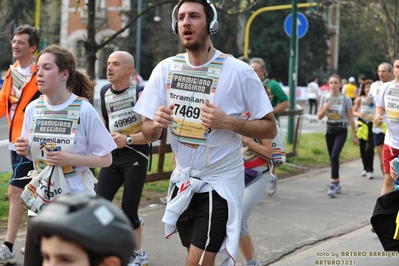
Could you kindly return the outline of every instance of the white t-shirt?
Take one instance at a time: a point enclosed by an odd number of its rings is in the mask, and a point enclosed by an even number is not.
[[[395,132],[399,132],[399,120],[398,122],[394,122],[394,121],[390,119],[385,119],[386,125],[386,130],[385,134],[384,144],[388,145],[396,149],[399,149],[399,135]],[[376,98],[376,106],[378,107],[382,107],[386,112],[387,106],[386,108],[387,98],[387,90],[390,86],[391,84],[395,84],[395,81],[391,81],[393,82],[388,82],[381,85],[379,93],[377,97]],[[384,118],[386,114],[387,113],[385,113]]]
[[[380,80],[374,82],[370,85],[369,96],[374,97],[375,101],[381,89],[385,83]],[[380,127],[373,126],[372,131],[376,134],[382,133],[382,128]],[[383,118],[383,122],[386,122],[386,115],[384,112]]]
[[[311,82],[307,85],[308,89],[308,99],[317,99],[320,94],[321,94],[320,89],[317,83],[313,81]]]
[[[374,82],[370,85],[369,94],[369,96],[372,96],[376,98],[379,93],[380,88],[382,85],[383,84],[382,81],[379,80]]]
[[[331,96],[331,94],[323,95],[320,101],[319,108],[320,109],[322,109],[324,105],[327,101],[331,101],[332,102],[332,106],[330,108],[326,113],[326,114],[328,121],[333,120],[331,121],[340,122],[348,122],[349,125],[349,123],[347,114],[347,110],[353,108],[353,104],[351,99],[347,96],[341,93],[336,96]]]
[[[177,160],[177,169],[173,172],[179,175],[177,179],[181,182],[188,177],[201,177],[201,186],[203,182],[210,185],[228,202],[229,216],[226,226],[227,235],[221,247],[219,255],[225,260],[221,265],[233,265],[238,248],[239,232],[241,217],[241,201],[244,189],[244,169],[242,155],[240,148],[241,138],[237,133],[227,130],[211,129],[205,145],[199,145],[196,149],[188,147],[180,143],[172,137],[171,144]],[[240,119],[245,111],[249,111],[252,119],[258,119],[273,111],[271,104],[260,79],[249,65],[228,55],[224,60],[217,85],[213,100],[213,104],[219,107],[229,116]],[[153,120],[159,107],[167,105],[167,83],[169,71],[173,61],[173,56],[162,61],[155,67],[147,84],[133,111]],[[215,60],[222,53],[217,50],[212,59],[204,64],[204,67]],[[185,59],[191,68],[196,68],[200,70],[203,66],[193,66],[188,62],[187,54],[183,54]],[[229,170],[223,171],[223,164],[228,164]],[[209,167],[204,166],[205,161],[210,163]],[[189,197],[182,200],[189,200]],[[200,75],[196,78],[204,77]]]
[[[344,95],[346,95],[346,85],[345,83],[342,87],[342,89],[341,93]]]
[[[80,110],[80,120],[76,131],[75,138],[74,153],[81,156],[86,155],[93,155],[104,156],[108,154],[117,147],[113,139],[104,125],[98,113],[88,101],[84,100],[83,99]],[[89,167],[76,166],[76,175],[72,177],[66,178],[70,194],[89,193],[88,189],[85,186],[82,181],[82,172],[89,169]],[[31,141],[29,133],[32,119],[34,115],[35,106],[38,100],[30,102],[26,108],[24,122],[21,136]],[[59,105],[46,105],[51,110],[57,111],[65,109],[69,105],[78,97],[73,93],[67,102]],[[93,180],[87,180],[91,182],[89,185],[94,189],[94,184]]]
[[[259,78],[253,70],[245,63],[228,55],[224,61],[218,83],[213,104],[219,107],[228,115],[237,118],[241,118],[243,112],[250,111],[252,119],[260,119],[273,110],[264,88]],[[156,112],[159,107],[167,104],[167,76],[173,60],[173,56],[160,62],[154,69],[139,100],[133,110],[148,118],[153,120]],[[231,131],[214,129],[209,135],[207,145],[212,146],[216,146],[224,143],[231,138],[235,139],[227,145],[216,148],[210,148],[210,164],[217,162],[227,155],[232,153],[238,148],[242,138],[236,133]],[[177,160],[182,167],[192,167],[195,169],[202,169],[205,159],[207,149],[205,145],[201,145],[196,149],[190,148],[173,139],[171,142],[172,149],[175,153]],[[213,58],[203,65],[207,65],[216,59],[222,53],[217,50]],[[186,61],[192,67],[202,68],[202,66],[192,66],[187,59],[187,54],[185,54]]]

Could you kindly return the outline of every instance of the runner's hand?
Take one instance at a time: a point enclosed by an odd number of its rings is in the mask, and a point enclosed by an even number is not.
[[[22,137],[18,137],[15,142],[15,146],[17,154],[24,156],[30,155],[29,154],[29,142],[26,138]]]
[[[221,129],[226,129],[227,122],[229,121],[230,117],[225,114],[224,111],[217,106],[212,104],[207,101],[206,100],[205,105],[201,106],[201,119],[202,123],[206,128]]]
[[[153,127],[156,128],[167,128],[172,124],[173,120],[172,114],[173,114],[174,105],[172,103],[169,107],[165,106],[160,106],[155,114],[155,117],[153,121]]]
[[[118,132],[112,132],[111,135],[112,136],[114,141],[117,146],[118,149],[125,147],[126,143],[127,143],[126,140],[127,136],[122,134]]]

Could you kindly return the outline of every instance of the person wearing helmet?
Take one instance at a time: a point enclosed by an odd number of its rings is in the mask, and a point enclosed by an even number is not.
[[[127,266],[136,242],[131,223],[125,214],[109,201],[103,198],[98,198],[85,194],[78,194],[76,195],[67,195],[59,198],[44,208],[29,224],[29,229],[33,236],[40,241],[43,258],[43,265],[66,265],[66,260],[68,265],[91,266]]]

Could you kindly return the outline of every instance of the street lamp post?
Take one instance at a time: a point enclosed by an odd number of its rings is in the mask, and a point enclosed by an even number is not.
[[[35,15],[35,27],[37,30],[41,30],[39,29],[40,25],[40,18],[41,0],[37,0],[36,2]]]
[[[41,0],[37,0],[36,2],[35,13],[35,27],[39,32],[40,30],[40,21],[41,5]],[[39,50],[39,48],[38,46],[36,52],[35,50],[35,55],[37,55]]]
[[[291,11],[292,17],[290,44],[289,68],[289,89],[290,111],[295,109],[296,86],[297,82],[296,83],[297,77],[297,58],[296,56],[298,52],[297,33],[297,0],[292,0],[292,7]],[[290,145],[293,141],[294,123],[294,117],[289,115],[288,120],[288,129],[287,140]]]
[[[328,22],[328,29],[333,31],[335,35],[331,37],[330,42],[330,52],[331,54],[329,62],[330,69],[332,69],[336,72],[338,68],[339,50],[340,23],[340,14],[341,4],[343,5],[347,3],[347,2],[339,0],[330,0],[332,1],[328,1],[324,4],[328,7],[329,11],[328,10],[329,14],[327,22]]]
[[[339,48],[339,44],[340,24],[340,1],[337,1],[336,5],[335,9],[336,7],[335,15],[336,13],[335,20],[335,31],[334,56],[334,71],[337,71],[338,69]]]

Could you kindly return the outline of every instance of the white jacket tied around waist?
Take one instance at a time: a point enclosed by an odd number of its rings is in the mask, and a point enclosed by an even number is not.
[[[227,201],[228,207],[228,220],[226,226],[226,237],[220,249],[219,254],[224,260],[221,265],[226,266],[230,266],[235,265],[235,258],[238,251],[238,247],[241,219],[241,211],[242,199],[244,188],[244,169],[241,151],[237,146],[237,150],[211,166],[202,170],[197,170],[190,167],[184,168],[178,165],[172,174],[170,182],[180,188],[178,193],[167,205],[162,220],[165,224],[165,228],[166,238],[168,238],[177,231],[176,224],[179,217],[187,208],[193,195],[201,189],[204,185],[209,187],[210,190],[214,189],[219,195]],[[210,204],[212,204],[212,197],[210,192]],[[212,212],[212,208],[210,205],[210,216]],[[170,189],[168,193],[172,193]]]

